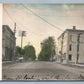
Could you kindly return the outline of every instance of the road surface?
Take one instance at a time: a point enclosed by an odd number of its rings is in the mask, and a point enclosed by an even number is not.
[[[5,64],[7,65],[3,65],[2,73],[3,77],[2,76],[3,80],[28,80],[26,81],[32,80],[36,81],[43,80],[84,80],[84,67],[77,67],[59,64],[55,62],[24,62],[22,63],[8,64],[9,65]]]

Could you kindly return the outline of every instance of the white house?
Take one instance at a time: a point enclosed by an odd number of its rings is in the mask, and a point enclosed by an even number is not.
[[[76,30],[76,28],[77,27],[73,26],[73,29],[66,29],[58,38],[58,54],[57,61],[65,63],[84,63],[84,30]]]

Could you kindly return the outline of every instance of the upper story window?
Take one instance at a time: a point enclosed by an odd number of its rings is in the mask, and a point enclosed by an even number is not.
[[[72,35],[70,35],[70,41],[72,41]]]
[[[69,48],[70,52],[72,49],[72,45],[70,43]]]

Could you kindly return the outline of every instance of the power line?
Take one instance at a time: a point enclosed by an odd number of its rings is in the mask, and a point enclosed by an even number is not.
[[[25,6],[22,4],[21,5],[29,11],[33,13],[31,14],[33,14],[41,19],[45,22],[52,26],[53,27],[61,31],[64,31],[62,29],[56,26],[49,22],[39,15],[34,12],[29,8]]]
[[[6,9],[4,8],[5,11],[12,22],[15,23],[15,22]],[[37,36],[39,35],[36,35],[38,33],[32,32],[31,33],[35,35]],[[22,26],[20,25],[24,26],[21,24],[18,25],[17,23],[17,26],[20,30],[19,25]],[[28,28],[28,30],[29,30],[29,29]],[[36,34],[34,34],[34,33],[35,33]],[[30,33],[30,32],[29,32],[29,33]]]
[[[13,23],[15,23],[15,20],[10,15],[8,12],[5,8],[4,9],[9,18],[10,18]],[[30,32],[29,32],[30,34],[32,33],[33,35],[35,35],[35,36],[44,35],[43,33],[40,33],[40,34],[33,32],[28,29]],[[24,25],[22,25],[22,23],[21,23],[20,22],[17,24],[17,26],[20,29],[20,27],[19,26],[23,27],[22,26],[25,27],[27,29]],[[30,32],[31,32],[31,33]]]
[[[15,23],[15,22],[6,9],[4,7],[4,9],[8,16],[11,20],[12,21]],[[31,32],[35,35],[37,36],[36,33],[34,34],[34,32]],[[18,25],[17,26],[19,29]],[[40,34],[39,33],[39,35],[40,35]],[[42,35],[42,34],[41,33],[41,35]],[[44,34],[43,33],[43,35],[44,35]]]
[[[10,16],[8,12],[5,8],[3,5],[3,7],[8,16],[11,20],[11,22],[12,20],[14,24],[15,23],[11,16]]]
[[[7,15],[8,15],[8,16],[12,22],[15,23],[15,22],[3,5],[3,7]],[[18,26],[18,25],[17,25]],[[19,28],[19,27],[18,28]]]
[[[13,19],[5,8],[3,5],[3,7],[6,13],[12,22],[15,23],[14,19]],[[19,26],[18,28],[20,29]],[[18,26],[18,25],[17,24],[17,26]]]
[[[4,9],[8,16],[11,20],[14,24],[15,22],[8,12],[5,8],[4,6]],[[31,33],[33,34],[37,36],[36,34],[38,33],[32,32]],[[19,25],[17,25],[17,26],[20,30]],[[71,35],[74,36],[78,36],[76,35]],[[20,26],[22,25],[23,26],[21,23]],[[80,38],[83,38],[84,39],[83,37]],[[24,27],[25,27],[25,26],[24,25]],[[31,32],[29,32],[29,33],[30,33]],[[34,34],[34,33],[35,33],[35,34]]]

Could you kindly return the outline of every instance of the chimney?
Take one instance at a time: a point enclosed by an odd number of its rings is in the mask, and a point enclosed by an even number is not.
[[[73,26],[73,30],[76,30],[76,26]]]

